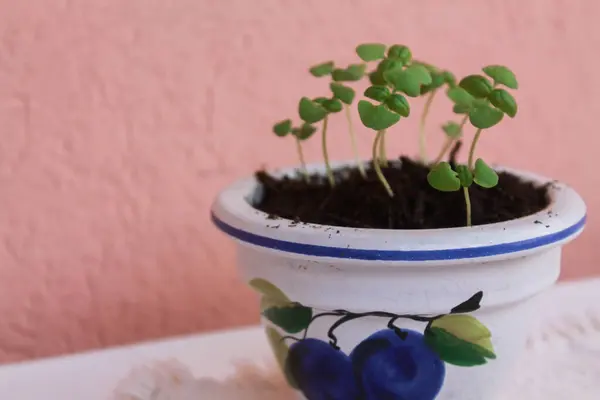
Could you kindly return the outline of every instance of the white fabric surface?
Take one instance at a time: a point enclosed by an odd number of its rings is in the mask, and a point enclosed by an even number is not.
[[[600,399],[600,280],[589,280],[584,282],[562,284],[545,295],[544,306],[540,308],[540,318],[530,336],[527,349],[514,372],[514,377],[507,384],[498,400],[551,400],[555,399],[592,400]],[[293,394],[288,388],[274,363],[269,362],[265,365],[263,361],[270,358],[266,353],[263,360],[239,359],[246,363],[238,367],[235,373],[224,379],[194,377],[189,367],[176,360],[158,361],[134,369],[118,384],[113,396],[113,400],[231,400],[236,399],[259,400],[280,400],[293,398]]]

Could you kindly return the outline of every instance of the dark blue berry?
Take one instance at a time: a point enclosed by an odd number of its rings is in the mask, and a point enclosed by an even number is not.
[[[286,368],[292,376],[300,389],[308,400],[359,400],[359,392],[352,364],[349,357],[341,351],[333,348],[329,343],[315,339],[305,339],[290,345]]]
[[[426,345],[422,334],[411,330],[402,330],[406,334],[403,340],[393,329],[385,329],[375,333],[363,341],[354,349],[350,355],[358,381],[366,400],[434,400],[441,389],[445,376],[445,366],[442,360]]]

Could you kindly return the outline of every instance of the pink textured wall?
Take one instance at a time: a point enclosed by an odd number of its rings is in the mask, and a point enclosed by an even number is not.
[[[481,142],[481,151],[487,158],[568,181],[585,196],[591,210],[588,232],[565,251],[565,278],[576,278],[595,273],[599,249],[593,238],[600,233],[600,176],[593,165],[600,145],[596,120],[600,112],[600,75],[597,71],[600,45],[600,2],[559,0],[426,1],[274,0],[30,0],[26,1],[0,0],[0,316],[0,361],[12,361],[256,321],[254,296],[235,279],[232,245],[209,225],[208,208],[218,188],[264,164],[274,166],[295,162],[293,144],[269,134],[272,121],[294,114],[298,97],[327,91],[325,82],[311,79],[304,70],[309,64],[332,58],[345,62],[353,61],[353,47],[362,40],[408,43],[417,56],[465,75],[486,63],[508,63],[521,80],[519,117],[490,132]],[[416,148],[415,117],[394,131],[392,149],[413,154]],[[336,157],[350,156],[345,132],[340,130]],[[364,154],[373,135],[360,129]],[[307,149],[311,160],[320,159],[316,142]],[[443,102],[434,106],[439,119],[447,115]]]

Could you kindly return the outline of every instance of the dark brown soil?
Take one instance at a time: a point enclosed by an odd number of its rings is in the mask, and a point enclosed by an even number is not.
[[[373,170],[369,167],[367,179],[362,178],[357,168],[336,170],[336,186],[332,189],[322,176],[312,176],[308,184],[301,177],[277,179],[262,171],[255,175],[264,188],[264,196],[254,207],[269,214],[273,218],[285,218],[300,222],[344,227],[390,229],[427,229],[466,226],[465,200],[462,191],[448,193],[438,191],[430,187],[427,181],[428,167],[404,157],[382,170],[395,194],[394,198],[388,195]],[[505,221],[529,215],[542,210],[548,206],[547,186],[540,187],[508,173],[499,173],[499,184],[491,189],[484,189],[472,184],[470,191],[473,226]]]

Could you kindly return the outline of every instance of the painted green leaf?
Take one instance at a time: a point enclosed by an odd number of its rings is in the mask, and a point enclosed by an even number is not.
[[[467,315],[447,315],[434,321],[430,328],[425,331],[425,341],[428,346],[439,355],[442,360],[448,363],[459,366],[473,366],[485,364],[487,360],[496,358],[491,340],[491,334],[489,330],[474,317]]]
[[[367,88],[364,93],[364,96],[373,100],[381,102],[385,101],[389,97],[391,93],[387,86],[374,85]]]
[[[477,98],[486,98],[492,90],[492,83],[485,77],[481,75],[469,75],[461,80],[458,85],[463,88],[473,96]]]
[[[321,105],[316,102],[312,101],[308,97],[303,97],[299,103],[299,112],[300,118],[304,121],[308,123],[315,123],[325,118],[328,113],[326,109]]]
[[[499,178],[497,174],[494,169],[489,166],[480,158],[475,161],[473,175],[474,173],[474,180],[476,184],[484,188],[490,188],[494,187],[498,184]]]
[[[270,282],[264,279],[260,278],[255,278],[248,282],[248,285],[253,289],[264,296],[272,298],[277,299],[284,303],[292,302],[280,289]]]
[[[323,102],[323,106],[328,112],[335,113],[339,112],[342,110],[343,106],[340,100],[339,100],[335,98],[333,99],[329,99]]]
[[[457,104],[456,103],[453,107],[453,112],[456,114],[467,114],[470,110],[471,109],[470,107]]]
[[[333,80],[337,82],[350,81],[359,81],[364,76],[366,69],[366,64],[353,64],[344,69],[336,69],[332,72],[332,76]]]
[[[309,327],[313,313],[312,308],[306,307],[298,303],[288,303],[284,305],[279,305],[267,308],[262,311],[263,316],[286,332],[291,333],[298,333]]]
[[[388,58],[393,59],[399,60],[404,65],[409,63],[412,59],[412,53],[410,49],[406,46],[402,45],[397,45],[397,44],[390,47],[388,51]]]
[[[429,184],[434,188],[440,191],[445,192],[451,192],[459,190],[461,186],[461,184],[456,172],[452,168],[449,163],[445,162],[440,162],[432,168],[428,174],[427,179]]]
[[[403,117],[408,117],[410,114],[410,106],[406,98],[402,95],[395,93],[397,94],[393,94],[386,99],[385,102],[389,109],[399,114]]]
[[[442,128],[445,133],[449,138],[456,139],[460,137],[462,132],[461,133],[461,128],[460,124],[457,123],[452,121],[448,122],[442,126]]]
[[[372,85],[386,85],[387,83],[383,76],[383,72],[379,71],[374,71],[369,74],[369,80]]]
[[[472,125],[480,129],[487,129],[492,127],[499,123],[503,119],[504,113],[497,109],[487,105],[481,105],[476,107],[469,112],[469,119]]]
[[[359,45],[356,49],[356,52],[361,59],[366,62],[373,61],[384,58],[385,56],[386,45],[379,43],[367,43]]]
[[[513,118],[516,116],[518,108],[516,101],[510,93],[503,89],[495,89],[489,94],[488,98],[492,104],[496,107],[501,110],[510,117]]]
[[[322,77],[331,74],[334,68],[334,63],[333,61],[329,61],[314,66],[309,69],[309,71],[313,76],[318,77]]]
[[[393,85],[398,90],[411,97],[418,97],[421,92],[421,86],[430,84],[432,80],[430,73],[423,65],[412,65],[403,70],[397,69],[389,70],[384,73],[385,79]]]
[[[473,175],[472,173],[466,165],[457,165],[456,168],[456,172],[461,185],[463,187],[469,188],[472,185],[473,181]]]
[[[292,123],[290,119],[286,119],[274,125],[273,130],[273,131],[277,136],[282,137],[286,136],[287,134],[291,132],[292,128]]]
[[[455,105],[459,105],[465,108],[471,108],[475,99],[471,94],[464,89],[458,86],[448,88],[447,95],[450,99]]]
[[[496,84],[500,84],[512,89],[518,89],[518,83],[516,77],[512,71],[505,66],[495,65],[491,65],[483,68],[483,72],[491,78],[493,79]]]
[[[383,74],[384,72],[392,70],[401,69],[402,69],[403,65],[404,64],[400,61],[401,60],[388,58],[383,60],[379,63],[377,67],[377,71]]]
[[[335,97],[340,100],[344,103],[350,105],[353,101],[355,96],[355,92],[353,88],[344,85],[333,81],[330,85],[330,88]]]
[[[289,352],[289,348],[277,330],[272,327],[267,327],[265,330],[268,340],[276,359],[279,366],[284,375],[289,386],[295,389],[298,389],[298,386],[293,376],[286,367],[286,363]]]
[[[432,80],[431,84],[422,86],[421,89],[421,94],[425,94],[430,92],[439,88],[445,84],[444,76],[442,72],[435,71],[433,72],[430,71]]]
[[[400,115],[390,110],[384,104],[376,106],[369,102],[361,99],[358,104],[358,109],[361,120],[365,127],[378,131],[389,128],[395,124],[401,119]]]
[[[301,127],[292,129],[292,134],[297,138],[302,141],[309,139],[312,135],[316,132],[317,128],[310,124],[306,123],[304,123]]]

